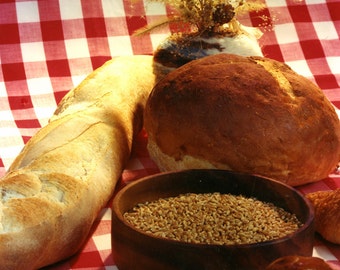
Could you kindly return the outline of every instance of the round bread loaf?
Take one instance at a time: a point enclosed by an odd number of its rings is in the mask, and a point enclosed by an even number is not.
[[[144,119],[148,137],[148,149],[151,157],[162,171],[196,168],[217,168],[262,175],[273,178],[294,186],[319,180],[326,177],[337,165],[340,155],[340,130],[339,119],[334,108],[320,89],[308,79],[296,73],[286,64],[262,57],[246,57],[229,54],[217,54],[193,61],[172,72],[155,86],[146,104]]]

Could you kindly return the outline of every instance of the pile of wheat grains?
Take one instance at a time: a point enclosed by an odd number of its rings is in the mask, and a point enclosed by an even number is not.
[[[191,243],[212,244],[218,245],[249,244],[272,240],[286,236],[296,231],[302,225],[299,221],[296,216],[270,203],[260,201],[254,198],[249,198],[239,195],[212,193],[197,194],[191,193],[187,193],[175,197],[171,197],[136,205],[131,211],[124,213],[124,217],[130,224],[146,233],[152,234],[159,237]]]

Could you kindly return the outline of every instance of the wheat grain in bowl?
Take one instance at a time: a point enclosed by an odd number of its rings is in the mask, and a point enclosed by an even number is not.
[[[222,170],[197,169],[156,174],[130,183],[117,193],[112,203],[112,227],[111,241],[113,258],[120,270],[129,269],[136,269],[136,261],[139,269],[147,270],[154,269],[170,270],[191,269],[221,269],[232,270],[237,269],[262,270],[270,263],[279,257],[297,254],[303,256],[311,256],[313,251],[314,227],[314,214],[313,209],[309,201],[295,189],[278,181],[254,175],[245,174]],[[263,203],[273,205],[295,215],[299,222],[298,228],[286,236],[271,240],[248,244],[222,244],[220,234],[214,239],[215,230],[226,232],[233,230],[217,228],[224,223],[215,221],[226,212],[228,217],[239,217],[244,203],[238,196],[242,196],[246,199],[255,200],[255,198]],[[157,215],[164,219],[158,227],[164,227],[169,222],[172,229],[177,229],[180,235],[184,235],[188,238],[194,236],[198,238],[202,236],[216,242],[212,244],[188,242],[172,238],[168,238],[146,232],[131,224],[124,215],[146,204],[150,205],[160,200],[163,207],[158,206],[158,210],[151,210],[148,215],[152,218]],[[189,229],[180,229],[178,218],[182,216],[190,216],[184,211],[199,212],[205,210],[208,214],[193,215],[191,223],[187,221]],[[263,221],[272,216],[266,209],[261,211],[253,205],[249,213],[257,213],[256,217],[259,221]],[[228,205],[225,201],[219,202],[219,200],[234,200],[237,205],[233,207]],[[182,207],[172,200],[178,199],[186,201]],[[245,225],[250,224],[246,215],[243,219]],[[227,195],[236,196],[234,199],[223,198]],[[206,234],[202,232],[200,226],[208,229]],[[257,225],[252,224],[254,232]],[[190,210],[188,206],[197,207]],[[238,231],[235,235],[242,235]],[[168,219],[167,215],[174,216]],[[169,202],[170,206],[166,207]]]
[[[295,232],[302,225],[296,216],[271,203],[263,202],[255,198],[248,198],[242,195],[222,194],[218,192],[201,194],[189,193],[173,197],[159,199],[154,201],[138,204],[131,210],[124,213],[124,218],[135,227],[149,234],[156,236],[184,242],[202,244],[230,245],[239,244],[250,244],[273,240],[283,237]]]

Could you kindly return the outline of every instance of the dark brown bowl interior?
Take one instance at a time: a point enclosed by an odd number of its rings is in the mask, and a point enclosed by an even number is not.
[[[293,188],[276,181],[252,175],[243,174],[222,170],[203,170],[191,170],[169,173],[164,173],[144,178],[128,185],[119,192],[114,199],[112,209],[112,250],[113,258],[119,270],[130,269],[212,269],[216,270],[225,269],[241,270],[246,269],[262,269],[278,257],[291,255],[312,256],[314,233],[314,212],[309,202],[297,191]],[[174,196],[188,192],[197,193],[207,193],[212,192],[229,193],[237,195],[253,196],[262,201],[271,202],[280,207],[295,214],[304,225],[292,235],[275,240],[255,244],[233,245],[213,245],[185,243],[156,237],[148,235],[128,224],[123,217],[123,213],[131,209],[138,203]]]

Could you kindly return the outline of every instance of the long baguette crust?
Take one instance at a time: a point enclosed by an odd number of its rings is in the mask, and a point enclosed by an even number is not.
[[[112,59],[88,76],[81,84],[66,95],[59,105],[49,124],[40,130],[27,144],[11,166],[8,172],[0,182],[0,269],[36,269],[69,257],[79,250],[86,239],[92,224],[100,211],[107,203],[130,155],[133,137],[142,127],[143,108],[155,82],[152,64],[152,56],[128,56]]]

